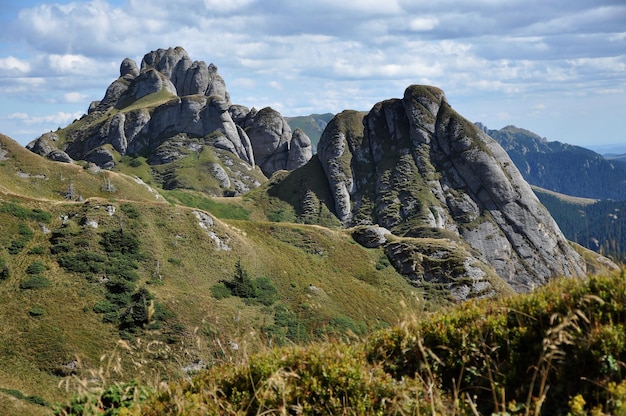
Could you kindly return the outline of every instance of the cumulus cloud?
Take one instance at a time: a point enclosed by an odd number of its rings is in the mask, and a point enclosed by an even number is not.
[[[15,74],[19,75],[28,73],[30,71],[31,67],[27,61],[16,58],[12,56],[5,58],[0,58],[0,70],[5,71],[6,74]]]
[[[84,102],[87,97],[86,94],[85,94],[78,92],[69,92],[64,94],[64,98],[66,102],[71,103],[79,103]]]
[[[58,112],[53,114],[43,115],[30,115],[26,113],[13,113],[8,116],[9,119],[20,120],[27,124],[52,125],[60,126],[68,124],[81,117],[85,112],[79,111],[74,113],[62,112]]]

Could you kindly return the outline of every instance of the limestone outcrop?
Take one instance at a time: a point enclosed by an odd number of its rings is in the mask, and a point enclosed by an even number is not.
[[[541,204],[503,149],[491,138],[453,110],[439,88],[414,85],[407,88],[402,99],[393,99],[376,104],[366,116],[351,110],[338,114],[325,129],[318,146],[318,155],[332,193],[336,216],[347,226],[376,224],[389,230],[400,239],[384,245],[393,265],[413,281],[423,284],[444,284],[460,298],[482,296],[489,293],[503,281],[517,292],[527,291],[557,276],[583,276],[586,270],[584,261],[571,247],[546,209]]]
[[[218,174],[217,182],[231,187],[222,190],[224,194],[241,193],[231,186],[240,182],[238,189],[249,189],[264,181],[263,176],[269,177],[278,170],[292,170],[305,164],[312,156],[311,142],[304,133],[298,132],[293,141],[290,126],[278,112],[270,108],[248,110],[245,106],[232,104],[224,81],[215,65],[192,60],[182,47],[153,50],[144,56],[139,66],[128,57],[120,64],[120,77],[109,86],[102,100],[90,103],[88,114],[76,124],[68,127],[63,141],[53,141],[45,135],[32,142],[27,148],[47,157],[65,161],[88,160],[106,169],[112,169],[122,156],[147,155],[149,163],[158,165],[170,163],[199,152],[204,147],[211,147],[220,167],[204,170],[207,175]],[[222,151],[229,152],[244,162],[244,172],[234,170],[231,157]],[[250,177],[249,170],[258,170],[253,181],[243,184],[241,178]]]

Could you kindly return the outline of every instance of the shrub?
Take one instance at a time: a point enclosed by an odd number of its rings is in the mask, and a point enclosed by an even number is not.
[[[0,258],[0,281],[7,280],[10,276],[10,272],[7,264],[5,260],[6,259]]]
[[[226,298],[231,297],[231,290],[222,282],[219,283],[214,285],[210,288],[212,296],[216,299],[220,300]]]
[[[350,332],[356,335],[360,335],[361,336],[367,334],[367,326],[364,322],[360,321],[355,321],[349,317],[343,315],[339,315],[334,317],[330,320],[328,325],[324,328],[326,333],[331,334],[342,336],[347,333]]]
[[[131,255],[136,256],[139,254],[140,246],[139,240],[132,233],[121,230],[116,230],[112,231],[107,231],[102,234],[101,246],[109,253],[119,253],[125,255]]]
[[[34,275],[20,284],[20,288],[24,290],[31,289],[37,289],[49,287],[51,283],[48,279],[41,275]]]
[[[45,314],[45,310],[42,308],[37,306],[33,306],[28,312],[30,316],[35,317],[43,316]]]
[[[232,280],[228,281],[222,280],[216,285],[212,286],[211,291],[213,295],[216,299],[222,299],[231,295],[242,298],[249,302],[259,302],[267,306],[271,305],[277,300],[278,292],[276,287],[271,279],[266,277],[260,277],[252,280],[245,269],[242,265],[239,259],[235,266],[235,272]]]
[[[43,246],[37,246],[32,248],[28,251],[29,256],[30,255],[43,255],[45,251]]]
[[[34,261],[27,267],[26,272],[28,274],[32,275],[39,274],[43,273],[46,269],[46,266],[40,261]]]
[[[129,219],[135,219],[139,218],[140,214],[139,212],[133,205],[129,204],[122,204],[120,208],[126,215]]]
[[[271,305],[277,300],[278,294],[277,289],[272,280],[266,277],[259,277],[253,281],[255,292],[255,296],[258,301],[263,304],[267,306]]]
[[[172,264],[176,266],[182,266],[182,262],[181,260],[176,258],[171,258],[171,257],[166,260],[171,264]]]
[[[113,416],[123,414],[128,414],[121,411],[123,409],[129,408],[139,401],[146,400],[150,393],[150,391],[147,387],[140,385],[137,381],[133,380],[127,383],[115,384],[108,387],[98,394],[94,393],[74,397],[69,404],[55,410],[55,415],[60,415],[75,416],[89,414],[99,414]]]
[[[22,223],[18,225],[18,233],[22,236],[24,241],[28,241],[32,240],[33,232],[29,226],[25,224]]]
[[[52,245],[50,249],[51,254],[55,255],[57,254],[70,252],[73,248],[71,244],[67,242],[60,242],[60,243]]]
[[[33,220],[45,223],[49,223],[51,219],[51,213],[38,209],[33,209],[31,214],[30,215],[30,216]]]
[[[85,273],[89,272],[94,273],[102,273],[105,269],[106,257],[98,253],[87,251],[81,251],[75,254],[71,254],[67,253],[59,256],[58,261],[59,265],[68,271],[79,273]]]
[[[23,240],[13,240],[7,250],[9,253],[15,255],[20,253],[24,248],[26,244]]]
[[[118,306],[111,302],[107,300],[103,300],[103,301],[98,302],[94,305],[93,310],[95,313],[102,314],[113,312],[116,312],[119,308]]]
[[[232,295],[237,296],[243,298],[251,298],[255,297],[255,289],[254,285],[247,272],[243,267],[240,260],[238,260],[235,267],[235,272],[232,281],[223,281],[226,287],[230,289]]]
[[[130,167],[134,167],[135,168],[140,166],[143,164],[142,160],[138,158],[133,158],[135,159],[130,160],[129,165]]]
[[[0,207],[0,212],[8,213],[9,214],[21,219],[26,219],[29,217],[30,211],[29,209],[13,203],[3,203]]]

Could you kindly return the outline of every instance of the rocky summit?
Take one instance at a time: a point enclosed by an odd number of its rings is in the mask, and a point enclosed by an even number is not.
[[[217,195],[237,195],[257,186],[276,171],[299,168],[311,158],[312,151],[310,139],[300,129],[293,132],[281,114],[269,107],[258,110],[232,104],[224,81],[215,65],[192,60],[182,47],[147,52],[139,66],[128,57],[120,64],[120,77],[109,86],[102,100],[90,104],[88,114],[68,127],[54,133],[46,133],[27,146],[31,151],[57,161],[83,160],[94,163],[102,168],[111,169],[125,156],[145,156],[151,166],[171,165],[169,169],[161,166],[157,175],[165,187],[193,187],[178,181],[168,181],[174,171],[181,167],[174,162],[208,151],[210,160],[203,170],[215,179],[217,186],[198,190]]]
[[[548,212],[541,204],[500,145],[450,107],[442,90],[434,87],[413,85],[407,88],[403,98],[380,102],[366,115],[353,111],[345,111],[337,115],[325,129],[318,146],[318,156],[331,191],[335,214],[347,226],[357,226],[355,239],[368,246],[383,245],[393,265],[403,274],[418,284],[438,284],[450,288],[457,298],[487,296],[498,289],[503,282],[518,292],[527,291],[557,276],[583,276],[586,271],[585,262],[569,244]],[[379,227],[389,230],[391,235],[381,232]]]

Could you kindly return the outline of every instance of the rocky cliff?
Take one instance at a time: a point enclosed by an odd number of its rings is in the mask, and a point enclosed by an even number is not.
[[[109,86],[102,100],[90,104],[88,115],[59,132],[46,134],[26,146],[32,151],[58,161],[85,160],[109,169],[118,164],[122,156],[144,155],[152,166],[170,164],[210,148],[212,164],[205,172],[216,177],[223,194],[239,194],[254,187],[278,170],[295,169],[308,161],[312,155],[310,139],[301,131],[293,133],[287,123],[278,112],[270,108],[256,110],[232,104],[223,79],[218,73],[216,66],[202,61],[192,61],[184,49],[179,47],[153,51],[146,54],[139,67],[132,59],[124,59],[120,66],[120,77]],[[251,174],[258,165],[264,174]]]
[[[435,284],[449,288],[456,298],[487,296],[504,282],[518,292],[527,291],[557,276],[584,276],[585,263],[569,244],[548,212],[540,203],[504,150],[491,138],[452,109],[441,90],[434,87],[413,85],[406,89],[403,99],[393,99],[376,104],[366,116],[353,111],[343,111],[329,123],[318,144],[318,155],[332,194],[335,215],[347,226],[361,226],[354,231],[358,239],[374,224],[389,230],[392,234],[374,241],[385,247],[391,261],[398,270],[417,284]]]

